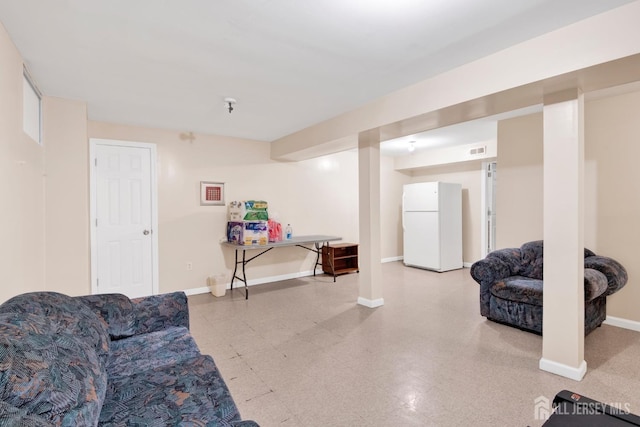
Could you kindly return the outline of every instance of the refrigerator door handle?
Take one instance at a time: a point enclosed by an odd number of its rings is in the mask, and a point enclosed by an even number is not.
[[[406,231],[405,228],[405,194],[403,191],[402,200],[402,226],[403,232]]]

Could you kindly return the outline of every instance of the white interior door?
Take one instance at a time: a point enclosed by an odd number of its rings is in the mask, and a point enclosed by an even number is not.
[[[92,141],[93,172],[92,177],[92,232],[92,273],[95,293],[122,293],[132,298],[157,293],[156,254],[157,241],[155,237],[155,176],[153,166],[155,162],[155,149],[145,144],[124,144],[116,142]]]

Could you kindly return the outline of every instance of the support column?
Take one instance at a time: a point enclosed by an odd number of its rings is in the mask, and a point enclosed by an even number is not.
[[[584,377],[587,367],[584,357],[584,204],[583,200],[584,170],[584,100],[581,91],[574,89],[545,96],[543,112],[544,132],[544,225],[543,229],[544,247],[543,340],[542,357],[539,364],[540,369],[579,381]]]
[[[359,265],[360,271],[358,304],[371,308],[382,306],[384,302],[382,295],[381,260],[380,217],[380,140],[379,129],[362,132],[358,135],[359,192]]]

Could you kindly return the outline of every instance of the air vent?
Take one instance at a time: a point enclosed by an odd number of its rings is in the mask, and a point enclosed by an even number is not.
[[[479,147],[471,149],[470,150],[470,155],[475,155],[484,154],[485,152],[485,147],[483,146],[484,147]]]

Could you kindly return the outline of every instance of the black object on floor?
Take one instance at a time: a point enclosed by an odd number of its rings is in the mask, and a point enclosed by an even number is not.
[[[564,390],[556,395],[553,402],[554,411],[542,427],[619,427],[640,426],[640,417],[631,413],[630,403],[626,402],[620,402],[608,404],[596,401],[576,393]]]

